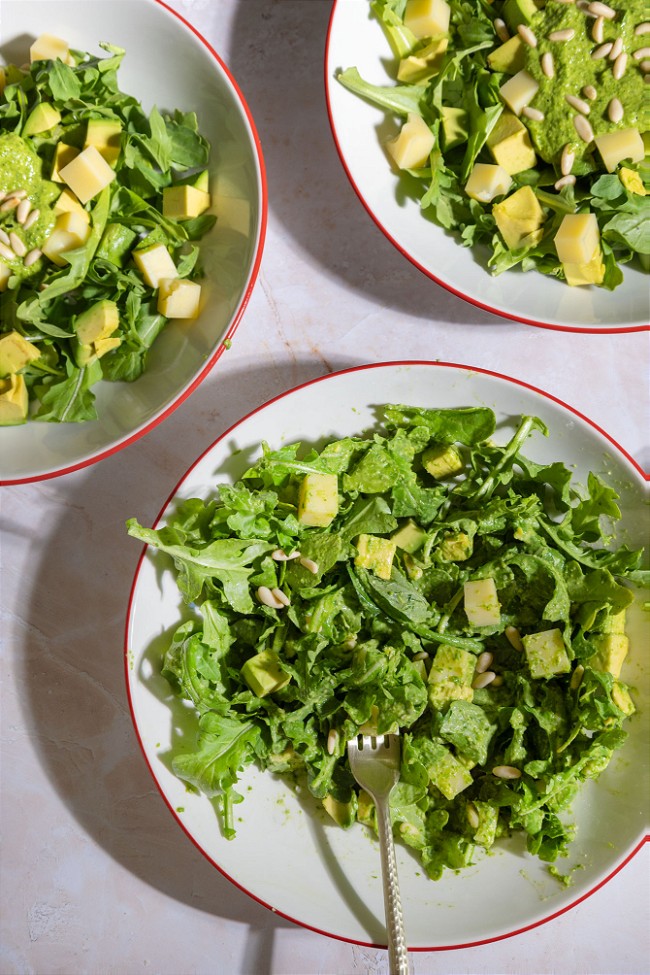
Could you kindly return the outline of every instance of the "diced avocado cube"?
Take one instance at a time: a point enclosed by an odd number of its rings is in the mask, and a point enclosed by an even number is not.
[[[441,541],[437,548],[437,553],[443,561],[463,561],[467,559],[472,555],[473,549],[473,540],[465,532],[459,531],[448,535]]]
[[[536,165],[536,155],[527,128],[514,113],[505,110],[499,117],[487,138],[487,147],[495,162],[503,168],[510,176],[532,168]]]
[[[592,641],[596,648],[595,654],[589,659],[589,663],[593,668],[602,672],[609,672],[617,679],[620,675],[622,666],[629,649],[629,638],[623,633],[609,632],[611,633],[593,634]]]
[[[291,675],[282,670],[278,657],[270,651],[264,650],[247,660],[243,665],[240,672],[242,677],[256,696],[261,698],[282,689],[290,682]]]
[[[611,694],[613,703],[628,716],[634,713],[636,709],[631,697],[630,693],[627,687],[616,680],[613,685]]]
[[[117,304],[109,299],[102,299],[94,304],[79,315],[74,322],[75,331],[80,344],[90,345],[98,340],[107,338],[115,331],[119,324],[119,312]]]
[[[519,35],[515,34],[497,48],[490,52],[487,57],[488,64],[493,71],[514,75],[525,67],[525,57],[526,47],[523,41]]]
[[[516,31],[518,26],[528,24],[538,11],[538,4],[533,0],[505,0],[502,9],[502,16],[508,26],[512,31]]]
[[[326,795],[322,800],[322,805],[334,821],[343,828],[348,828],[353,825],[357,817],[354,799],[344,802],[340,801],[330,795]]]
[[[377,822],[376,809],[374,801],[370,795],[365,790],[361,789],[358,796],[357,817],[359,822],[375,830],[377,829]]]
[[[473,779],[471,773],[445,746],[433,742],[430,750],[433,757],[433,762],[427,768],[430,781],[447,799],[452,800],[461,792],[472,784]]]
[[[298,501],[298,519],[302,525],[316,527],[326,527],[330,525],[338,511],[338,480],[336,474],[322,473],[307,473],[300,483]]]
[[[55,126],[61,121],[61,114],[54,106],[48,103],[41,102],[33,109],[27,118],[23,127],[22,136],[25,138],[51,130]]]
[[[204,192],[208,193],[210,188],[209,185],[209,174],[207,170],[203,170],[195,176],[191,183],[195,188]]]
[[[448,151],[467,141],[469,129],[469,117],[467,112],[464,108],[449,106],[443,106],[441,111],[442,133],[442,142],[444,151]]]
[[[96,252],[96,257],[106,260],[118,267],[122,267],[129,254],[137,236],[135,231],[121,223],[109,223],[105,229]]]
[[[90,145],[94,146],[109,165],[114,168],[120,156],[122,125],[119,119],[88,119],[84,149]]]
[[[180,220],[190,219],[203,213],[210,205],[210,194],[193,186],[184,184],[167,187],[163,188],[163,216],[170,218]]]
[[[410,518],[406,523],[395,532],[391,537],[392,542],[400,549],[410,554],[414,554],[423,544],[427,536],[425,531]]]
[[[404,83],[417,84],[428,80],[439,73],[448,44],[448,37],[438,37],[415,53],[401,59],[397,73],[397,80]]]
[[[474,654],[456,647],[446,644],[441,644],[438,648],[429,671],[428,680],[428,693],[429,703],[433,708],[440,710],[454,700],[473,701],[472,683],[474,675],[476,660]]]
[[[75,158],[80,153],[77,147],[59,141],[56,146],[51,169],[51,180],[58,182],[63,182],[60,176],[60,170]],[[80,205],[77,200],[78,207]]]
[[[478,800],[474,800],[473,804],[479,819],[479,824],[473,835],[474,842],[487,849],[492,846],[496,838],[498,822],[498,808],[493,807],[490,803]]]
[[[40,350],[14,329],[0,337],[0,377],[5,377],[19,372],[32,362],[40,357]]]
[[[492,205],[492,212],[500,232],[507,246],[513,250],[538,242],[541,238],[544,218],[543,212],[533,191],[529,186],[522,186],[504,200]]]
[[[22,424],[26,421],[28,410],[28,391],[23,375],[13,375],[0,380],[0,426],[6,426]]]
[[[469,767],[469,762],[473,763],[484,764],[487,759],[489,743],[496,730],[496,726],[491,723],[484,709],[468,701],[456,700],[451,703],[441,722],[439,732],[442,737],[469,761],[463,762]]]
[[[355,565],[372,571],[380,578],[388,580],[391,576],[392,565],[396,549],[396,544],[392,539],[388,539],[378,536],[363,533],[358,536],[356,544],[357,552],[355,559]]]
[[[422,463],[427,472],[437,479],[442,479],[454,475],[463,469],[464,464],[459,450],[453,445],[434,444],[425,449],[422,455]]]
[[[526,635],[522,640],[532,678],[549,678],[557,674],[568,673],[571,669],[571,664],[567,654],[561,629],[553,628],[548,630]]]
[[[611,633],[624,633],[625,631],[627,610],[624,609],[616,613],[612,613],[605,617],[600,628],[602,632]]]

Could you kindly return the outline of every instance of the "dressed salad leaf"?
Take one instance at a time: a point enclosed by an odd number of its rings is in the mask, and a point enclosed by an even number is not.
[[[238,776],[251,763],[275,773],[303,776],[311,792],[341,824],[376,826],[372,801],[355,783],[347,763],[346,742],[360,733],[381,734],[399,730],[403,740],[401,776],[390,806],[395,836],[414,850],[430,878],[471,863],[477,848],[487,849],[514,830],[525,833],[530,852],[549,862],[566,853],[573,832],[564,815],[584,780],[597,777],[626,738],[625,723],[634,710],[631,692],[620,674],[629,643],[623,629],[634,585],[648,580],[641,552],[610,545],[619,515],[615,492],[594,474],[579,488],[564,464],[534,464],[523,452],[528,436],[548,433],[542,421],[525,415],[506,444],[495,442],[496,415],[488,408],[422,409],[392,403],[383,409],[383,426],[369,436],[333,441],[321,449],[263,444],[260,458],[233,484],[216,484],[213,498],[184,500],[161,528],[149,530],[130,518],[128,533],[172,558],[189,617],[178,627],[160,664],[163,675],[196,713],[196,740],[179,744],[172,760],[176,774],[217,801],[225,834],[232,838]]]

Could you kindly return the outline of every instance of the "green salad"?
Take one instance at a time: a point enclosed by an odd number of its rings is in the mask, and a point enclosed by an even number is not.
[[[397,117],[400,132],[384,146],[393,165],[405,177],[404,190],[418,199],[423,215],[454,235],[461,245],[478,248],[493,275],[515,267],[542,272],[577,286],[600,286],[612,290],[623,281],[622,265],[631,262],[647,271],[650,267],[650,169],[648,162],[647,82],[650,75],[649,16],[643,0],[614,4],[540,0],[369,0],[369,6],[386,35],[391,85],[370,84],[353,65],[337,72],[338,81],[351,91]]]
[[[383,424],[373,435],[340,439],[320,449],[262,444],[261,457],[234,483],[216,484],[213,498],[184,500],[157,531],[129,519],[128,532],[171,558],[188,615],[171,636],[160,667],[175,692],[196,714],[196,736],[182,737],[172,756],[174,773],[216,802],[225,837],[233,838],[239,774],[249,765],[301,779],[339,825],[377,827],[372,799],[353,781],[345,744],[358,734],[401,733],[401,778],[390,799],[395,837],[414,850],[430,878],[472,863],[476,852],[517,831],[525,835],[529,852],[548,862],[566,854],[573,832],[565,816],[584,781],[597,778],[626,739],[625,723],[635,708],[621,670],[628,648],[624,622],[634,586],[648,582],[641,551],[611,544],[619,514],[616,491],[593,473],[583,487],[574,484],[564,463],[538,464],[521,453],[530,434],[548,434],[540,419],[524,415],[506,444],[495,442],[496,415],[488,408],[428,409],[393,404],[382,408]]]
[[[59,38],[43,34],[30,48],[30,64],[0,67],[0,425],[15,425],[30,419],[73,422],[96,419],[94,386],[100,379],[132,382],[146,370],[148,351],[170,318],[195,318],[200,306],[199,240],[213,225],[207,171],[209,147],[192,112],[145,110],[136,98],[120,90],[117,74],[126,51],[106,43],[101,57],[71,49]]]

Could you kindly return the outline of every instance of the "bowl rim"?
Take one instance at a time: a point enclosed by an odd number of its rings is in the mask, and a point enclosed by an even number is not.
[[[347,163],[337,131],[331,97],[333,78],[329,69],[331,43],[335,17],[344,0],[333,0],[327,30],[324,59],[324,82],[326,106],[332,137],[343,168],[353,189],[364,208],[375,224],[397,251],[422,273],[444,289],[472,305],[499,317],[528,325],[556,331],[592,334],[610,334],[629,333],[650,330],[650,324],[611,325],[602,328],[549,322],[517,315],[496,307],[467,294],[448,283],[418,261],[395,238],[366,200]]]
[[[265,163],[260,139],[251,110],[237,82],[225,62],[206,38],[185,17],[162,0],[143,0],[153,6],[158,6],[183,24],[186,29],[205,47],[226,77],[240,105],[249,128],[256,161],[260,186],[260,196],[257,241],[248,281],[228,328],[216,347],[190,382],[175,399],[162,410],[135,430],[112,444],[90,453],[78,461],[34,474],[0,478],[0,486],[16,485],[40,482],[75,472],[94,465],[140,439],[168,418],[180,405],[186,401],[206,377],[229,346],[231,340],[241,321],[255,286],[261,265],[268,223],[268,186]]]
[[[237,420],[221,433],[197,456],[177,482],[162,505],[152,525],[154,529],[158,528],[168,508],[189,476],[211,451],[235,432],[237,428],[272,404],[308,387],[313,386],[332,378],[373,369],[423,366],[453,369],[495,378],[529,390],[562,407],[585,422],[607,440],[633,467],[643,481],[650,484],[650,476],[618,442],[597,424],[571,405],[534,385],[496,371],[456,362],[408,359],[382,361],[358,365],[334,371],[306,381],[275,395]],[[144,760],[158,791],[176,823],[200,853],[227,880],[253,900],[273,913],[303,928],[338,941],[371,948],[386,948],[387,944],[361,940],[332,932],[296,918],[272,905],[251,891],[234,877],[201,847],[168,798],[149,759],[136,719],[136,711],[132,689],[132,663],[129,639],[140,572],[148,550],[146,543],[139,554],[130,588],[126,613],[124,631],[123,662],[126,693],[133,728]],[[650,826],[647,822],[641,829],[636,843],[616,866],[595,882],[593,886],[560,908],[545,916],[509,931],[501,931],[492,936],[473,941],[445,945],[408,947],[411,952],[458,950],[495,943],[529,931],[549,922],[566,913],[595,893],[620,872],[650,840]]]

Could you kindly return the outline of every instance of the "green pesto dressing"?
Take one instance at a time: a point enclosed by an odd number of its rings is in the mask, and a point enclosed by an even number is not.
[[[550,0],[533,18],[530,25],[537,39],[537,47],[526,46],[526,69],[539,84],[539,89],[530,105],[544,113],[543,121],[526,120],[537,153],[544,160],[557,166],[564,146],[569,143],[577,154],[573,172],[579,175],[602,168],[597,151],[578,137],[572,120],[577,111],[564,100],[567,94],[578,96],[590,105],[588,120],[595,136],[616,130],[634,127],[642,130],[642,109],[644,85],[640,62],[633,58],[633,52],[647,45],[647,36],[634,36],[635,27],[648,19],[645,0],[631,0],[613,6],[617,12],[615,20],[605,20],[603,43],[613,42],[620,36],[627,55],[627,66],[622,78],[617,81],[612,72],[613,61],[607,57],[594,59],[590,55],[599,45],[592,38],[594,19],[585,15],[576,5]],[[615,124],[608,119],[608,104],[614,96],[621,101],[624,111],[623,119]],[[567,42],[551,42],[547,36],[554,30],[573,29],[576,35]],[[541,57],[546,52],[553,54],[555,77],[548,79],[541,68]],[[595,88],[598,97],[590,101],[582,92],[589,84]]]
[[[27,231],[17,222],[15,209],[0,213],[0,227],[8,234],[14,232],[22,239],[28,251],[41,247],[54,224],[56,218],[51,206],[60,193],[60,188],[54,183],[42,177],[43,163],[28,141],[14,133],[0,134],[0,194],[22,189],[27,190],[27,197],[30,201],[32,210],[39,209],[40,216]],[[39,260],[26,269],[21,256],[11,260],[3,259],[17,279],[22,280],[36,273],[40,264]]]

